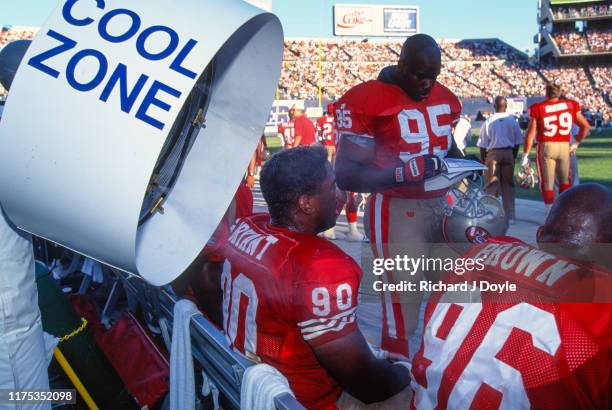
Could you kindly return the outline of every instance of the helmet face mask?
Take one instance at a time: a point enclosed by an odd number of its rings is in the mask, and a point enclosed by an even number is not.
[[[507,229],[507,223],[501,203],[494,197],[483,192],[482,187],[482,178],[480,177],[476,180],[467,178],[450,188],[447,195],[447,200],[444,206],[445,210],[443,220],[443,234],[446,242],[460,242],[485,243],[490,237],[504,235]]]

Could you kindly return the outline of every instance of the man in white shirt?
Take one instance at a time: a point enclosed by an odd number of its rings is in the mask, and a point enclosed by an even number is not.
[[[507,103],[505,97],[497,96],[494,103],[495,113],[488,118],[482,126],[477,144],[480,149],[481,158],[487,166],[485,173],[485,192],[495,196],[502,196],[504,210],[510,224],[515,224],[515,196],[513,175],[514,171],[514,164],[517,156],[519,145],[523,143],[523,137],[517,120],[510,114],[506,113]]]
[[[466,114],[460,117],[460,118],[454,130],[453,137],[455,141],[457,147],[463,152],[464,152],[467,142],[467,138],[471,135],[471,123],[469,118]]]

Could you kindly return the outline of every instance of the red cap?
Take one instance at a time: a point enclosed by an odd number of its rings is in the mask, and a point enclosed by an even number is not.
[[[334,105],[333,103],[329,103],[327,106],[327,111],[329,114],[333,114],[334,110]]]

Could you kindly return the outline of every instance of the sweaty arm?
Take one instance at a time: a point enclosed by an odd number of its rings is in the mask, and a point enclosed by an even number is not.
[[[529,124],[526,134],[523,150],[524,155],[528,155],[533,145],[533,142],[535,138],[537,129],[537,123],[535,119],[531,117]]]
[[[410,373],[406,367],[394,364],[386,359],[376,359],[372,353],[360,331],[357,329],[343,337],[312,348],[318,360],[331,376],[337,381],[344,391],[366,404],[378,402],[388,399],[403,390],[410,383]]]
[[[387,168],[381,168],[374,166],[376,148],[374,138],[345,132],[340,137],[338,152],[336,159],[336,181],[339,188],[346,191],[371,193],[383,191],[400,184],[419,184],[425,179],[433,177],[441,172],[442,164],[441,160],[435,155],[425,155],[412,158],[405,164],[400,158],[395,166]]]
[[[409,384],[410,374],[406,368],[383,359],[376,359],[358,328],[356,315],[361,271],[359,267],[348,255],[335,253],[325,250],[321,250],[316,253],[320,259],[313,260],[308,256],[309,261],[304,260],[298,261],[301,272],[294,283],[290,303],[294,310],[293,318],[304,340],[311,348],[320,364],[327,372],[343,389],[356,398],[367,403],[381,401],[393,396]]]
[[[380,168],[373,166],[375,155],[375,142],[373,138],[352,134],[345,133],[341,136],[338,147],[335,167],[337,184],[340,189],[355,192],[368,192],[366,193],[381,191],[397,185],[394,175],[395,173],[395,168]]]

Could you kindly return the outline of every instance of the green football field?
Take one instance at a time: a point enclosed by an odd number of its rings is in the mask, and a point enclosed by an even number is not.
[[[580,146],[577,152],[579,174],[581,183],[594,182],[600,183],[612,188],[612,129],[607,129],[599,132],[592,130],[589,136]],[[518,198],[531,199],[542,199],[538,188],[526,190],[516,186],[516,193]],[[477,138],[473,137],[466,152],[469,153],[479,155],[479,150],[475,145]],[[531,153],[532,166],[535,166],[535,148],[532,148]],[[517,159],[517,164],[515,167],[515,174],[519,171],[520,165]],[[519,150],[519,158],[521,157],[522,147]]]
[[[612,188],[612,129],[608,129],[598,132],[593,130],[587,139],[580,146],[578,150],[578,163],[580,179],[580,183],[593,182],[600,183]],[[523,189],[517,186],[516,190],[518,198],[533,199],[541,199],[538,188],[527,190]],[[274,137],[268,137],[267,140],[268,147],[272,153],[280,149],[281,144],[280,138]],[[475,144],[477,139],[478,129],[470,141],[466,152],[472,154],[479,155],[479,151]],[[530,154],[535,168],[535,147]],[[515,173],[519,171],[520,163],[515,168]],[[522,151],[519,149],[519,158]]]

